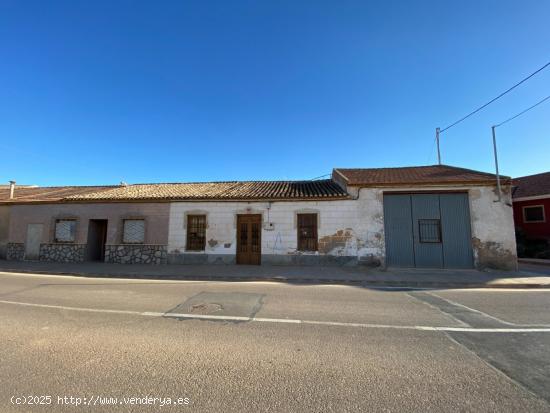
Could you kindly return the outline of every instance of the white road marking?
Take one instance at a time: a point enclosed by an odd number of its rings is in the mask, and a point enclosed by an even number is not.
[[[460,307],[461,307],[470,311],[481,315],[488,318],[492,319],[503,324],[514,326],[517,325],[517,324],[503,320],[497,317],[493,316],[481,311],[456,302],[450,299],[446,298],[434,293],[433,295],[455,306]]]
[[[102,309],[64,306],[23,302],[0,300],[2,304],[55,309],[73,311],[116,314],[133,315],[151,317],[180,318],[216,321],[236,321],[274,323],[299,324],[346,327],[353,328],[371,328],[445,332],[465,332],[488,333],[517,333],[550,332],[550,326],[546,327],[518,328],[483,328],[461,327],[414,326],[392,325],[381,324],[359,323],[289,319],[285,319],[254,317],[209,315],[178,313],[148,312],[125,310]]]

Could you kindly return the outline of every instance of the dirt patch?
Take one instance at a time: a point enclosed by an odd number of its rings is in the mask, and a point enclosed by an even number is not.
[[[217,246],[218,245],[218,241],[214,239],[210,239],[208,242],[208,243],[211,249],[212,248],[213,248]]]

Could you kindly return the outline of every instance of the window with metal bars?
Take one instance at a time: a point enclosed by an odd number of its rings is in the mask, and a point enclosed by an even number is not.
[[[418,219],[419,227],[419,241],[422,243],[441,243],[441,221],[438,219]]]
[[[298,240],[298,251],[317,251],[318,249],[317,219],[317,214],[313,213],[306,214],[297,214]]]
[[[206,238],[206,215],[187,215],[187,240],[186,249],[189,251],[201,251],[205,250]]]
[[[127,244],[141,244],[145,242],[145,219],[124,219],[123,222],[122,243]]]
[[[54,241],[57,243],[71,243],[75,242],[76,227],[76,223],[77,223],[75,219],[57,219],[55,223],[55,228]]]

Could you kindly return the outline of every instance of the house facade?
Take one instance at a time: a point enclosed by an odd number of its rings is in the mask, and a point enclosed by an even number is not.
[[[541,255],[540,258],[550,258],[550,172],[522,177],[514,179],[513,196],[514,219],[517,233],[521,243],[520,249],[524,250],[526,256],[531,256]]]
[[[497,201],[494,175],[442,165],[421,167],[369,169],[334,169],[331,179],[314,181],[186,183],[125,185],[108,187],[72,187],[35,189],[32,194],[26,189],[16,189],[13,198],[1,193],[2,207],[7,210],[6,259],[29,259],[78,262],[88,260],[122,263],[183,264],[215,263],[234,264],[363,265],[387,267],[468,268],[493,268],[516,269],[516,251],[509,179],[503,179],[502,203]]]

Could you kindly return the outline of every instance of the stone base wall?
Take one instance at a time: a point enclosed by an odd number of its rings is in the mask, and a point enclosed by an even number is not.
[[[25,247],[24,243],[8,243],[7,245],[6,258],[8,260],[21,261],[24,259],[25,251]]]
[[[127,264],[167,264],[167,245],[145,245],[139,244],[135,245],[129,244],[124,244],[122,245],[106,245],[105,250],[105,262]]]
[[[57,244],[52,243],[48,244],[41,244],[40,247],[39,260],[42,261],[65,262],[84,262],[86,255],[86,244]]]

